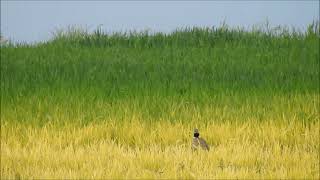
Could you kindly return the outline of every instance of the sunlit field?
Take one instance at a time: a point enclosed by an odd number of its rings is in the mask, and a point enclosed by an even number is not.
[[[71,29],[57,32],[52,40],[34,45],[20,44],[6,44],[1,47],[1,179],[55,178],[116,179],[150,178],[189,179],[242,178],[255,179],[263,178],[320,179],[320,134],[319,111],[320,102],[319,23],[313,23],[304,33],[284,28],[245,31],[241,29],[230,29],[226,25],[216,28],[190,28],[180,29],[170,34],[143,32],[133,32],[106,34],[99,29],[92,33],[77,29]],[[191,146],[194,128],[199,128],[200,134],[210,146],[210,151],[192,151]]]

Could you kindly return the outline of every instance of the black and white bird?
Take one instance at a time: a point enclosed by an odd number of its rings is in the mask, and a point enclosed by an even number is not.
[[[209,151],[210,148],[209,147],[205,140],[203,138],[199,137],[200,133],[199,135],[199,131],[200,130],[196,129],[194,131],[194,136],[192,142],[192,149],[195,150],[199,149],[200,146],[201,148],[201,149]]]

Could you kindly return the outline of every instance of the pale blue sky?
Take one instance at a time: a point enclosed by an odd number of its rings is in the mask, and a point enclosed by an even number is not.
[[[158,31],[169,32],[179,27],[192,26],[219,26],[224,19],[228,25],[232,26],[251,27],[254,25],[265,23],[267,19],[272,26],[281,25],[298,28],[302,30],[314,20],[319,20],[319,1],[223,1],[176,1],[172,2],[168,1],[123,1],[119,2],[113,1],[31,1],[5,1],[1,0],[1,34],[10,39],[16,41],[33,42],[46,40],[52,37],[52,33],[57,28],[64,28],[70,25],[77,25],[93,30],[100,24],[103,24],[102,28],[108,32],[130,30],[134,29],[141,30],[148,28],[154,31]]]

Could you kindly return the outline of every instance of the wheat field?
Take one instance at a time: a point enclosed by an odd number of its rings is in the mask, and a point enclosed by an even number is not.
[[[52,178],[56,179],[71,178],[97,179],[102,178],[171,178],[205,179],[218,178],[304,178],[311,179],[319,177],[319,122],[313,124],[306,128],[300,123],[280,124],[276,122],[260,123],[242,123],[238,124],[218,123],[209,124],[201,129],[212,149],[208,152],[191,150],[191,141],[192,123],[187,125],[166,123],[157,123],[151,126],[137,120],[133,120],[120,126],[115,122],[93,124],[80,128],[75,128],[71,126],[66,126],[58,130],[50,125],[40,128],[34,128],[19,126],[12,127],[5,125],[1,128],[8,129],[2,133],[2,165],[1,169],[2,177],[13,178]]]
[[[170,34],[137,32],[106,34],[99,29],[92,34],[82,30],[73,29],[58,32],[52,40],[34,45],[9,43],[1,47],[1,179],[237,179],[320,179],[320,170],[319,77],[319,24],[315,23],[310,25],[307,32],[281,31],[271,29],[267,31],[232,29],[224,26],[219,28],[188,28],[178,30]],[[191,145],[194,128],[198,128],[201,136],[206,140],[210,147],[210,151],[191,151]]]

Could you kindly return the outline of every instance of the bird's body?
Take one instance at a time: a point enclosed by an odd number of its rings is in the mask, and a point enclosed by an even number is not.
[[[209,147],[205,140],[203,138],[199,137],[199,133],[197,129],[195,129],[194,134],[194,136],[192,142],[192,149],[195,150],[199,149],[200,148],[204,150],[210,151],[209,150],[210,148]]]

